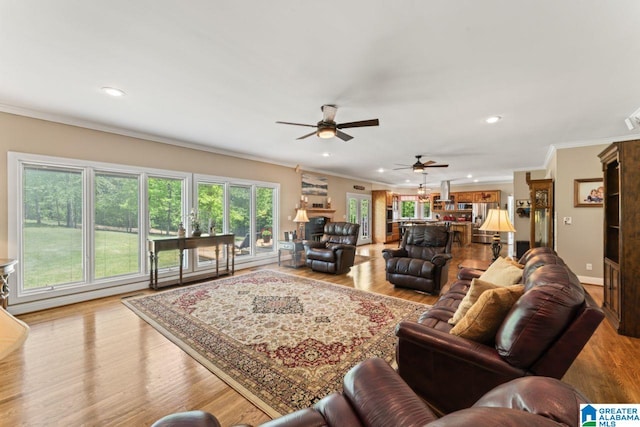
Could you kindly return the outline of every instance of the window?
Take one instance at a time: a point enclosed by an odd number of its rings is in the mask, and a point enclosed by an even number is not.
[[[23,290],[34,290],[40,288],[52,288],[58,285],[77,283],[85,280],[83,224],[83,184],[84,174],[82,170],[67,168],[57,168],[44,165],[26,164],[22,171],[22,206],[21,231],[22,252],[19,259],[22,266]]]
[[[141,268],[140,252],[139,223],[139,177],[135,175],[117,174],[99,172],[95,174],[94,249],[94,275],[98,279],[137,273]]]
[[[429,218],[431,214],[430,200],[427,200],[423,202],[422,203],[422,218]]]
[[[179,226],[186,221],[186,214],[183,208],[183,180],[174,178],[156,177],[152,176],[147,179],[147,200],[149,220],[149,225],[147,237],[153,239],[163,236],[170,237],[177,237]],[[179,267],[179,251],[163,251],[158,254],[158,268]]]
[[[402,200],[400,204],[400,214],[402,218],[415,218],[417,217],[416,212],[416,204],[415,200]]]
[[[218,233],[232,232],[236,234],[236,263],[276,254],[273,238],[277,233],[278,184],[251,181],[235,182],[222,177],[197,176],[189,173],[141,168],[9,152],[9,206],[17,206],[9,210],[10,238],[9,255],[19,260],[18,273],[10,284],[12,299],[18,302],[27,302],[116,286],[148,282],[148,266],[147,239],[175,237],[182,222],[189,232],[188,212],[194,205],[198,209],[204,233],[208,233],[210,225]],[[196,263],[190,257],[191,252],[186,251],[183,266],[186,273],[215,267],[215,254],[198,249]],[[170,274],[180,266],[179,251],[161,251],[159,255],[159,268]]]

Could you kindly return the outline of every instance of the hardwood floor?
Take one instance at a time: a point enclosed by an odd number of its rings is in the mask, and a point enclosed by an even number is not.
[[[239,423],[257,424],[267,421],[268,417],[120,303],[122,295],[19,316],[31,326],[31,334],[23,347],[0,362],[0,425],[23,426],[59,425],[72,426],[115,425],[144,426],[169,413],[194,409],[201,409],[214,413],[224,426]],[[596,403],[640,403],[640,340],[617,335],[605,320],[563,379],[575,386]],[[381,250],[386,246],[380,244],[360,247],[358,253],[371,259],[353,267],[347,275],[335,276],[315,273],[306,268],[290,269],[273,264],[251,270],[267,268],[424,303],[433,303],[437,298],[408,290],[396,289],[386,282]],[[490,246],[475,244],[470,247],[455,248],[450,277],[454,278],[457,264],[468,258],[491,259]],[[597,301],[602,302],[602,287],[588,286],[589,291]]]

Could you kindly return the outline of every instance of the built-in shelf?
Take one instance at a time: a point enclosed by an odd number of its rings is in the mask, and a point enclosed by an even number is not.
[[[330,218],[332,221],[335,213],[335,209],[315,208],[307,208],[306,211],[307,211],[307,215],[309,218],[314,217],[321,217],[319,216]]]

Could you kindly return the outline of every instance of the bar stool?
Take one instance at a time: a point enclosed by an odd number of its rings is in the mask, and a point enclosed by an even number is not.
[[[453,243],[455,243],[457,242],[459,247],[462,247],[462,232],[458,230],[454,230],[453,233]]]

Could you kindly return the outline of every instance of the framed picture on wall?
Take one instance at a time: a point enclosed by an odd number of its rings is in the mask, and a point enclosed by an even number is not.
[[[605,193],[603,178],[592,178],[588,179],[574,179],[574,207],[602,207]]]
[[[302,175],[302,194],[305,195],[323,196],[327,196],[328,192],[328,178],[304,173]]]

